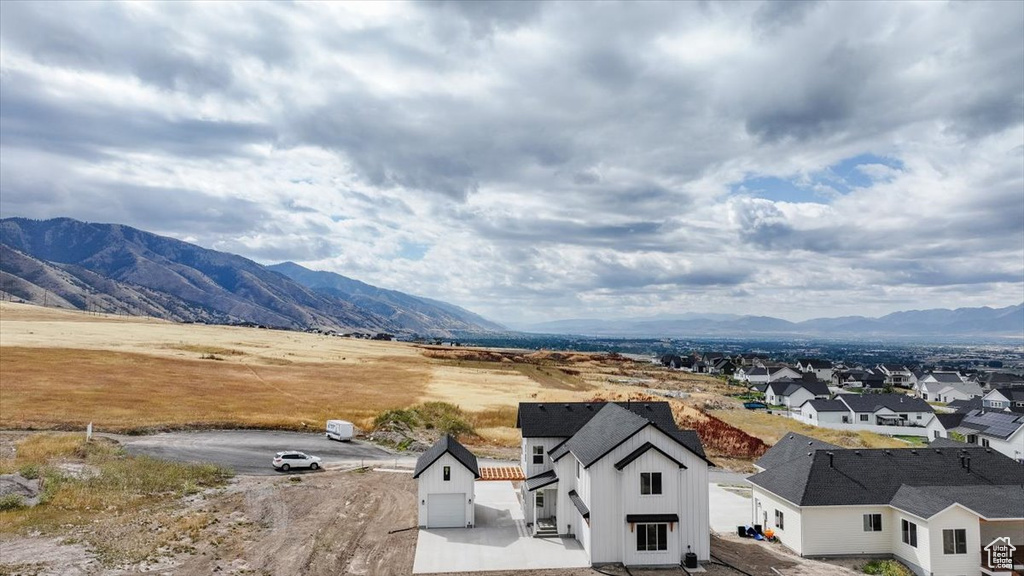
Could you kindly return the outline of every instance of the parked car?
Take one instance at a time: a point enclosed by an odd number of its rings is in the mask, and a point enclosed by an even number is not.
[[[276,453],[272,463],[273,467],[278,470],[287,471],[293,468],[308,468],[315,470],[319,468],[321,464],[321,458],[296,451],[286,451]]]

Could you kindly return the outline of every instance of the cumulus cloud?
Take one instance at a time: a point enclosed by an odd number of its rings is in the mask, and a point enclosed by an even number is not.
[[[500,320],[714,311],[780,315],[795,319],[821,315],[879,314],[906,307],[1015,304],[1024,292],[1024,5],[1018,3],[658,3],[442,2],[420,3],[282,4],[3,3],[0,7],[0,207],[3,216],[65,216],[127,223],[265,261],[294,260],[389,287],[455,302]]]

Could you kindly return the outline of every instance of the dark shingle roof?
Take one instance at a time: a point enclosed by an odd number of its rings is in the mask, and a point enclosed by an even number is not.
[[[959,426],[965,415],[961,413],[952,413],[950,414],[936,414],[936,417],[945,430],[950,430]]]
[[[473,454],[450,435],[446,434],[418,458],[415,469],[413,478],[417,478],[436,461],[446,453],[450,454],[465,467],[473,473],[475,478],[480,478],[477,459]]]
[[[627,409],[620,403],[606,403],[578,432],[556,449],[550,452],[551,460],[557,460],[571,452],[587,468],[647,425],[654,426],[698,456],[706,461],[700,441],[695,432],[691,430],[678,430],[674,422],[667,424],[655,421],[638,415],[636,411]],[[664,404],[667,410],[667,403],[651,403]]]
[[[589,510],[581,498],[575,490],[571,490],[568,494],[570,500],[574,505],[584,519],[588,519],[590,516],[590,512]]]
[[[1004,397],[1011,401],[1018,402],[1024,402],[1024,387],[1015,386],[1013,387],[1007,387],[997,388],[996,391],[1000,393]]]
[[[809,366],[814,369],[821,369],[832,368],[832,364],[830,361],[817,359],[802,359],[797,362],[804,366]]]
[[[983,406],[983,402],[982,398],[975,397],[968,400],[956,400],[948,403],[947,406],[954,409],[959,413],[965,413],[974,410],[981,409]]]
[[[671,408],[667,402],[619,402],[615,403],[597,402],[577,402],[575,403],[520,403],[518,413],[516,426],[522,429],[522,437],[545,437],[570,438],[578,432],[603,408],[608,404],[613,404],[632,412],[652,423],[663,432],[672,437],[701,458],[706,458],[700,439],[693,430],[679,430],[672,414]],[[548,452],[555,455],[554,449]]]
[[[531,477],[525,480],[525,483],[528,491],[532,491],[551,484],[558,482],[558,478],[554,470],[550,470]]]
[[[933,408],[922,399],[901,394],[869,394],[861,395],[845,394],[838,397],[843,401],[847,403],[854,412],[874,412],[884,407],[895,412],[934,412]]]
[[[838,446],[796,433],[788,433],[771,447],[755,464],[763,469],[769,469],[816,450],[828,450],[841,449]]]
[[[932,440],[929,442],[928,447],[933,448],[964,448],[971,447],[971,445],[951,439],[947,437],[941,437]]]
[[[1010,485],[963,486],[901,486],[890,502],[892,506],[926,519],[956,503],[961,505],[988,519],[1024,519],[1024,488],[1020,484]]]
[[[826,400],[822,399],[818,399],[814,400],[810,400],[805,404],[813,407],[817,412],[848,412],[849,410],[846,404],[837,399]]]
[[[997,452],[979,447],[960,449],[910,449],[816,450],[809,456],[795,458],[784,465],[770,468],[749,478],[750,482],[799,506],[864,505],[888,504],[902,485],[917,486],[974,486],[1019,484],[1024,476],[1024,466]],[[969,471],[960,464],[961,453],[970,454],[971,464]]]
[[[646,442],[641,446],[615,464],[616,469],[620,470],[627,466],[636,459],[648,451],[652,449],[660,453],[668,459],[677,464],[679,468],[687,468],[684,464],[662,450],[650,442]]]

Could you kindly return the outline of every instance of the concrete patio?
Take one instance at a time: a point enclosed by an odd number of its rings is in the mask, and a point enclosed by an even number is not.
[[[476,481],[475,486],[476,495],[475,508],[476,527],[471,529],[459,528],[420,530],[414,559],[413,574],[423,574],[441,572],[468,572],[490,570],[521,570],[586,567],[590,565],[586,554],[579,543],[573,539],[551,538],[532,538],[526,526],[521,507],[512,483],[508,481]]]

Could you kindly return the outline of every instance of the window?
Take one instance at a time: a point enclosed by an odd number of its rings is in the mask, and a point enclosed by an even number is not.
[[[902,542],[916,548],[917,546],[917,528],[916,524],[907,520],[901,520],[902,534]]]
[[[984,447],[988,447],[990,446],[990,442],[988,439],[984,438],[982,438],[981,441],[981,445]]]
[[[916,414],[916,419],[919,420],[923,419],[922,418],[921,412]]]
[[[663,551],[667,550],[667,524],[662,523],[660,524],[637,524],[636,528],[637,538],[637,551]]]
[[[869,419],[869,415],[865,414],[861,414],[860,416],[859,414],[859,420],[862,422],[867,422]]]
[[[775,524],[776,528],[780,530],[784,530],[784,513],[776,508],[775,513]]]
[[[909,419],[908,418],[908,414],[899,414],[899,418],[905,420]]]
[[[535,465],[539,464],[543,464],[544,450],[543,446],[532,446],[532,461]]]
[[[652,473],[641,473],[640,491],[642,495],[658,495],[662,494],[662,475],[659,471]]]
[[[444,466],[443,469],[443,481],[450,481],[451,479],[451,470],[450,466]]]
[[[942,531],[943,537],[943,553],[948,555],[953,554],[966,554],[966,529],[946,529]]]
[[[936,431],[933,431],[933,436],[936,440],[937,439],[940,437],[940,433],[938,430],[934,430]]]
[[[544,492],[538,491],[535,495],[535,504],[537,508],[544,508]]]
[[[882,525],[881,523],[882,519],[881,514],[863,514],[863,531],[868,532],[878,532],[882,531]]]
[[[977,436],[973,434],[969,434],[966,438],[967,443],[972,444],[977,444]]]
[[[578,480],[581,476],[581,464],[579,460],[576,460],[576,477]]]

